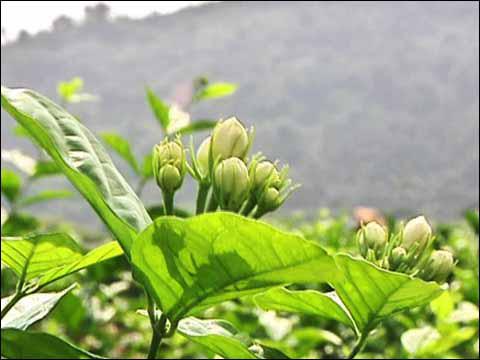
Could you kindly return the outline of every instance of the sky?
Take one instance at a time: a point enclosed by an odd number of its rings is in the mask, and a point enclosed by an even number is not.
[[[77,21],[82,21],[84,14],[84,8],[102,2],[108,5],[111,9],[111,15],[115,17],[122,15],[127,15],[132,18],[141,18],[155,11],[162,14],[174,12],[187,6],[198,5],[206,1],[74,1],[1,1],[1,27],[6,30],[5,34],[2,33],[2,45],[6,40],[10,41],[14,40],[22,29],[34,34],[42,30],[48,30],[54,20],[61,15],[66,15]]]

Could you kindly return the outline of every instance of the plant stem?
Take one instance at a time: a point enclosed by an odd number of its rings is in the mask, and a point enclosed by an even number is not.
[[[207,207],[207,212],[214,212],[218,208],[218,204],[212,191]]]
[[[155,359],[159,347],[162,339],[162,333],[153,328],[153,333],[148,355],[147,359]]]
[[[173,215],[174,213],[174,193],[172,192],[163,192],[163,202],[165,215]]]
[[[242,215],[247,216],[250,214],[256,205],[256,203],[253,197],[254,196],[250,196],[244,208],[243,210],[242,208]]]
[[[352,350],[348,357],[348,359],[353,359],[363,348],[365,344],[367,339],[370,332],[371,331],[367,330],[363,332]]]
[[[209,184],[199,183],[199,185],[196,203],[196,213],[197,215],[203,213],[205,209],[205,206],[210,186]]]
[[[24,295],[22,292],[17,291],[13,296],[11,300],[8,303],[1,311],[0,319],[3,319],[5,315],[9,312]]]

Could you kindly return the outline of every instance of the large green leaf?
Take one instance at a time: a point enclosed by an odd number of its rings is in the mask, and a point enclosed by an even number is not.
[[[198,101],[202,100],[218,98],[228,96],[234,93],[237,89],[237,85],[232,83],[222,82],[216,82],[201,88],[194,96],[194,101]]]
[[[2,319],[1,324],[2,329],[5,328],[14,328],[22,330],[26,330],[29,326],[45,317],[69,291],[73,289],[76,285],[74,284],[61,292],[39,293],[26,296],[20,299],[8,312]],[[13,296],[12,296],[1,299],[1,308],[3,309],[9,302]]]
[[[134,155],[129,142],[123,137],[118,134],[114,133],[102,133],[101,136],[106,144],[111,148],[130,165],[135,172],[139,174],[140,170],[137,161]]]
[[[188,317],[180,321],[178,325],[178,332],[188,339],[201,345],[224,358],[237,359],[253,359],[257,358],[248,348],[248,344],[238,334],[236,329],[229,322],[222,320],[203,320],[192,317]]]
[[[2,263],[9,267],[20,277],[27,281],[37,278],[37,286],[42,287],[56,280],[90,266],[122,254],[122,250],[117,242],[110,242],[100,246],[83,255],[81,249],[78,245],[72,238],[65,234],[41,234],[22,237],[2,237],[1,257]]]
[[[146,227],[151,221],[142,204],[134,192],[115,167],[106,151],[92,133],[72,116],[60,107],[41,95],[33,91],[24,89],[10,89],[2,87],[1,103],[3,108],[25,128],[36,141],[52,158],[58,166],[92,206],[129,255],[131,244],[137,233]]]
[[[290,312],[296,312],[336,320],[354,329],[354,325],[348,313],[344,310],[344,306],[338,298],[335,292],[327,293],[323,293],[313,290],[295,291],[291,291],[284,288],[274,288],[255,296],[254,300],[257,305],[266,310],[272,310]]]
[[[53,335],[46,333],[25,331],[17,329],[1,329],[1,353],[3,357],[14,359],[77,359],[102,358],[87,351],[79,348]]]
[[[226,300],[263,291],[271,287],[292,283],[330,282],[336,277],[337,271],[334,261],[320,246],[297,235],[286,233],[264,223],[230,213],[217,212],[202,215],[187,219],[168,217],[159,218],[138,236],[132,248],[132,260],[136,277],[145,285],[167,317],[174,322],[189,314]]]
[[[159,98],[155,94],[151,89],[147,87],[146,90],[147,96],[147,100],[157,120],[161,126],[164,131],[168,128],[170,121],[169,115],[170,107],[166,104]]]
[[[339,278],[333,284],[336,291],[355,321],[359,331],[363,334],[371,330],[383,319],[397,312],[426,304],[441,294],[442,290],[435,282],[426,282],[408,275],[384,270],[362,259],[356,259],[349,255],[340,254],[335,256],[335,261],[343,273],[343,278]]]
[[[16,200],[20,193],[21,186],[22,184],[21,179],[14,171],[7,169],[1,169],[1,189],[2,193],[6,196],[9,201],[12,202]]]
[[[18,204],[23,207],[35,204],[41,202],[53,200],[58,200],[68,198],[73,196],[73,192],[66,190],[44,190],[34,195],[26,197],[22,197]]]

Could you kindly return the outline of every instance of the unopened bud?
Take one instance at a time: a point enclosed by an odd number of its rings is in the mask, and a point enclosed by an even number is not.
[[[211,138],[210,136],[204,140],[199,147],[197,151],[196,158],[198,165],[199,170],[202,176],[206,176],[209,172],[209,160],[210,146]]]
[[[407,258],[407,251],[402,247],[395,247],[392,251],[390,255],[389,260],[390,270],[394,270],[398,269],[400,265],[406,262]]]
[[[375,222],[370,222],[360,230],[359,237],[359,242],[361,247],[363,246],[374,251],[377,258],[381,257],[386,245],[387,241],[387,235],[385,230],[382,226]]]
[[[253,191],[261,191],[266,185],[277,188],[280,186],[280,179],[279,174],[275,166],[272,162],[268,161],[260,161],[255,167],[252,172],[252,187]]]
[[[233,211],[238,211],[247,198],[249,193],[249,177],[247,168],[243,161],[238,158],[233,157],[222,161],[217,166],[215,170],[213,183],[215,195],[222,209]]]
[[[417,244],[417,248],[419,252],[423,252],[427,245],[429,241],[432,234],[432,230],[430,226],[426,220],[424,216],[419,216],[409,221],[406,225],[403,232],[403,238],[402,245],[407,251]]]
[[[186,169],[185,160],[185,155],[182,143],[178,140],[172,141],[166,139],[154,147],[152,163],[153,171],[157,184],[163,191],[172,192],[178,189],[182,184]]]
[[[250,138],[249,134],[243,125],[234,116],[226,120],[221,121],[216,125],[213,131],[211,144],[212,148],[212,161],[220,160],[224,160],[232,157],[236,157],[243,160],[246,156],[250,147]]]
[[[445,281],[454,268],[454,262],[453,255],[448,251],[442,250],[438,250],[433,252],[428,262],[425,267],[420,274],[420,277],[428,281],[432,280],[441,283],[445,282]]]
[[[272,187],[268,187],[263,193],[263,194],[259,200],[258,205],[263,211],[268,212],[272,211],[278,208],[281,204],[282,203],[279,191],[276,188]]]

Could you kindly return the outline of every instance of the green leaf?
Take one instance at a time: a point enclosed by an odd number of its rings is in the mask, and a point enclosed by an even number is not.
[[[1,190],[2,192],[10,202],[14,202],[19,195],[22,184],[21,178],[13,171],[8,169],[1,169]]]
[[[478,236],[479,233],[479,211],[477,210],[467,210],[465,213],[465,217],[467,221]]]
[[[73,193],[67,190],[46,190],[40,192],[37,194],[28,197],[24,197],[19,201],[19,205],[23,207],[27,206],[41,202],[52,200],[56,200],[68,198],[73,196]]]
[[[131,166],[134,171],[138,174],[140,170],[137,162],[131,148],[130,143],[126,139],[119,135],[114,133],[102,133],[101,136],[106,144],[111,148]]]
[[[30,215],[21,213],[11,213],[6,220],[2,225],[1,232],[2,230],[2,236],[18,236],[27,234],[32,232],[38,229],[41,225],[39,221],[34,217]]]
[[[147,179],[149,178],[153,178],[153,170],[152,163],[153,157],[151,153],[144,157],[142,168],[142,176]]]
[[[165,133],[170,123],[169,115],[170,107],[159,98],[155,94],[148,86],[146,89],[147,96],[147,100],[156,118],[160,124]]]
[[[51,269],[63,265],[81,258],[81,249],[77,243],[69,236],[65,234],[43,234],[41,235],[32,235],[24,237],[2,237],[1,256],[2,263],[10,268],[20,277],[27,281],[39,276]]]
[[[38,288],[45,286],[54,281],[85,268],[120,255],[122,254],[122,250],[117,242],[110,242],[100,246],[83,255],[79,246],[72,238],[65,234],[41,234],[22,237],[2,237],[1,257],[2,263],[6,266],[11,268],[18,276],[26,281],[38,278],[36,284]]]
[[[74,284],[61,292],[39,293],[26,296],[20,299],[8,312],[1,321],[1,328],[14,328],[22,330],[26,330],[31,325],[47,316],[63,297],[77,285]],[[9,302],[13,296],[1,299],[1,308],[3,309]]]
[[[259,294],[254,297],[254,302],[264,310],[271,310],[301,313],[336,320],[354,329],[354,325],[348,313],[344,310],[344,306],[334,292],[328,293],[322,293],[314,290],[292,291],[282,288],[273,288],[263,293]]]
[[[59,279],[72,274],[81,270],[118,256],[123,255],[123,250],[116,241],[112,241],[95,248],[76,260],[59,267],[54,268],[45,273],[38,281],[38,286],[43,287]]]
[[[257,357],[248,349],[248,345],[238,334],[236,329],[229,322],[222,320],[203,320],[192,317],[188,317],[180,321],[177,328],[180,334],[192,341],[202,346],[219,355],[223,358],[232,359],[256,359]]]
[[[229,96],[235,92],[237,88],[236,84],[224,82],[216,82],[201,88],[194,96],[194,101],[198,101],[202,100],[218,98]]]
[[[158,205],[147,208],[147,212],[148,212],[152,219],[155,219],[162,216],[165,216],[165,210],[163,206],[164,205]],[[174,208],[173,211],[175,216],[182,218],[187,218],[193,216],[193,214],[188,211],[184,209],[178,208]]]
[[[64,110],[43,96],[33,91],[24,89],[9,89],[2,86],[2,107],[26,129],[37,142],[52,158],[62,171],[92,206],[129,255],[131,244],[137,233],[146,227],[151,221],[143,205],[125,180],[114,166],[108,154],[91,132]]]
[[[83,89],[83,81],[80,77],[75,77],[70,80],[71,81],[60,82],[58,83],[57,88],[57,92],[60,97],[67,101],[69,101],[74,95],[75,94]]]
[[[433,282],[428,282],[403,274],[384,270],[362,259],[356,259],[349,255],[339,254],[334,257],[337,265],[343,273],[343,277],[333,283],[335,290],[355,321],[359,331],[363,334],[370,331],[383,319],[397,312],[429,303],[443,292],[439,285]]]
[[[208,130],[214,128],[217,122],[213,120],[198,120],[194,122],[193,122],[189,125],[185,127],[184,127],[177,131],[178,134],[185,135],[197,132]]]
[[[101,359],[102,357],[92,354],[85,350],[79,348],[53,335],[47,333],[24,331],[17,329],[1,329],[1,353],[3,357],[14,359],[81,359],[96,358]]]
[[[189,314],[227,300],[263,291],[271,287],[293,283],[327,282],[333,280],[338,273],[333,260],[321,247],[297,235],[282,232],[267,224],[230,213],[217,212],[205,214],[187,219],[168,217],[159,218],[136,238],[132,250],[132,259],[135,277],[145,285],[167,317],[174,323]]]
[[[60,174],[63,172],[61,170],[54,161],[38,161],[36,165],[35,170],[33,176],[36,179],[49,176]]]

